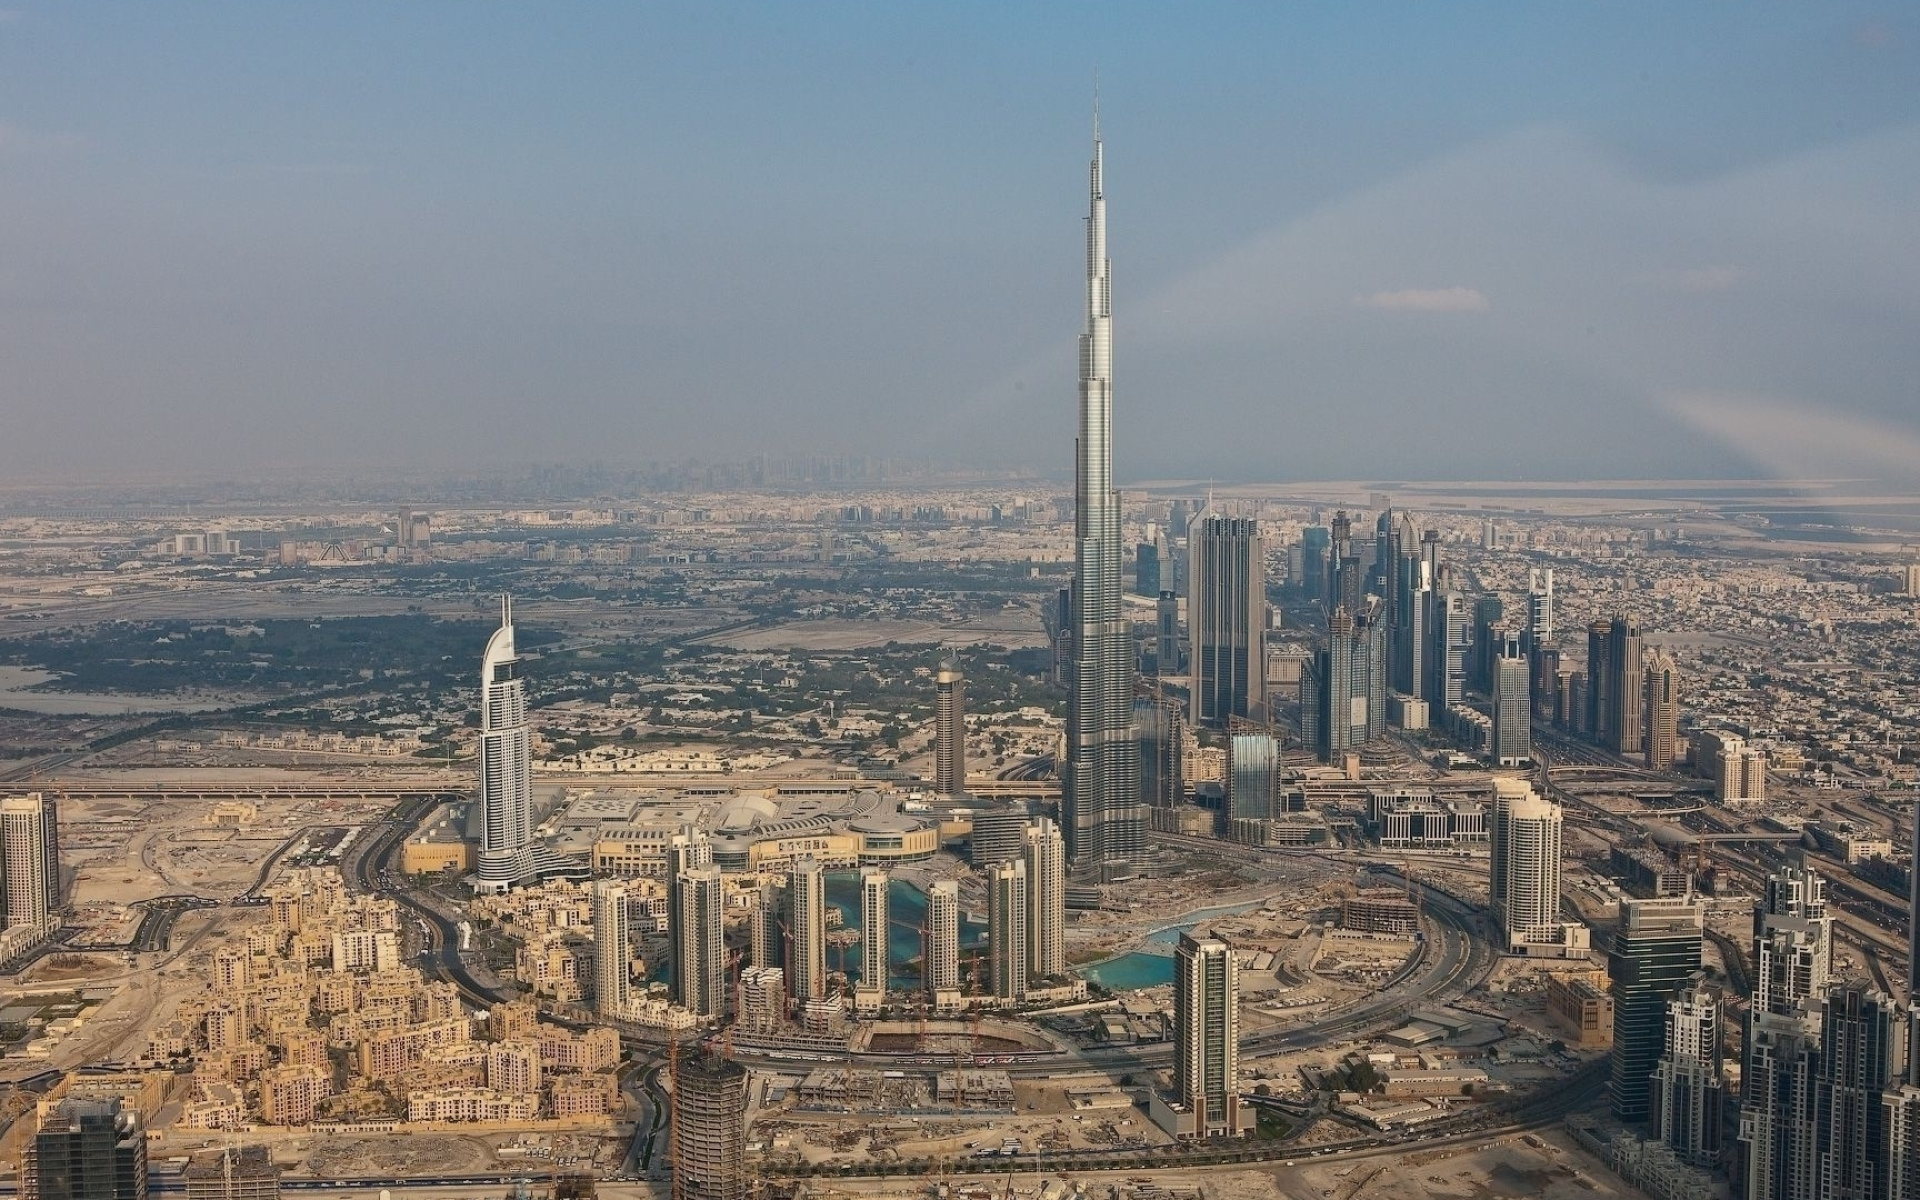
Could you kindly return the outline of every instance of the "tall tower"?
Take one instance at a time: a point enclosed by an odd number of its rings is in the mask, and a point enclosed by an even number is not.
[[[1793,1016],[1818,1003],[1830,982],[1833,920],[1827,909],[1824,880],[1808,866],[1803,849],[1789,850],[1787,863],[1767,877],[1763,894],[1754,909],[1755,967],[1751,1011]]]
[[[1155,618],[1154,653],[1156,674],[1162,676],[1177,675],[1181,664],[1179,604],[1179,596],[1171,589],[1163,589],[1155,600]]]
[[[1905,1033],[1896,1001],[1864,983],[1851,983],[1831,989],[1826,999],[1816,1091],[1818,1102],[1815,1138],[1819,1187],[1815,1200],[1851,1200],[1856,1197],[1876,1198],[1888,1195],[1888,1106],[1884,1094],[1900,1085],[1905,1072]]]
[[[1608,964],[1616,1015],[1609,1092],[1612,1114],[1621,1121],[1638,1122],[1648,1119],[1652,1097],[1650,1080],[1664,1045],[1667,1005],[1701,966],[1703,926],[1702,908],[1691,897],[1625,901]]]
[[[1302,574],[1300,581],[1307,598],[1322,601],[1326,599],[1329,572],[1328,561],[1332,547],[1330,529],[1318,523],[1304,527],[1301,532]],[[1316,510],[1315,521],[1319,519]]]
[[[1531,760],[1532,674],[1529,662],[1522,654],[1518,636],[1507,634],[1499,638],[1500,646],[1493,663],[1493,751],[1496,765],[1507,766],[1523,765]]]
[[[988,873],[989,956],[992,993],[998,1000],[1018,1002],[1026,997],[1029,974],[1031,929],[1028,908],[1028,885],[1024,860],[1014,860],[993,866]]]
[[[476,881],[480,890],[503,891],[530,876],[534,868],[531,811],[531,732],[526,684],[516,649],[510,597],[503,596],[501,624],[488,641],[482,660],[480,697],[479,800],[482,816],[482,833]]]
[[[1383,598],[1387,607],[1387,624],[1391,627],[1394,623],[1394,607],[1397,597],[1394,579],[1398,554],[1398,530],[1391,507],[1387,506],[1376,516],[1375,529],[1374,558],[1368,577],[1367,590]]]
[[[889,980],[888,949],[890,928],[889,909],[889,875],[885,870],[871,867],[863,870],[861,880],[862,936],[861,962],[862,972],[856,995],[858,1003],[877,1007],[885,1001]]]
[[[732,1059],[702,1054],[680,1065],[674,1080],[671,1179],[671,1200],[746,1200],[753,1177],[745,1161],[748,1071]]]
[[[820,863],[810,856],[794,859],[789,884],[788,970],[786,975],[792,999],[799,1006],[825,997],[826,978],[824,876]]]
[[[1397,552],[1394,567],[1392,619],[1392,687],[1412,699],[1425,699],[1428,681],[1429,636],[1426,627],[1431,605],[1429,597],[1432,583],[1426,542],[1419,537],[1409,515],[1401,513],[1395,537]],[[1432,552],[1437,558],[1437,541]]]
[[[1530,651],[1537,652],[1551,645],[1555,639],[1554,610],[1554,572],[1552,568],[1530,568],[1527,607],[1527,631]]]
[[[935,793],[944,796],[962,796],[966,790],[965,765],[964,676],[956,659],[949,656],[940,663],[935,675]]]
[[[926,943],[923,954],[924,983],[929,1003],[940,1005],[943,992],[957,999],[961,983],[959,929],[960,902],[957,883],[951,880],[942,880],[932,884],[927,893],[926,918],[927,922]]]
[[[1722,1048],[1723,1007],[1719,994],[1707,985],[1704,974],[1695,974],[1668,1004],[1664,1048],[1655,1070],[1648,1131],[1672,1147],[1685,1161],[1697,1166],[1712,1165],[1722,1145],[1722,1100],[1725,1088]]]
[[[1644,733],[1648,768],[1655,770],[1673,770],[1678,758],[1679,683],[1675,661],[1667,651],[1660,648],[1647,657],[1644,675]]]
[[[1610,661],[1610,622],[1603,618],[1595,620],[1588,625],[1587,697],[1586,731],[1598,742],[1610,745],[1616,737],[1611,692],[1614,673]]]
[[[1611,739],[1606,742],[1616,752],[1624,754],[1639,753],[1643,748],[1643,699],[1642,642],[1639,627],[1624,617],[1615,617],[1609,626],[1607,660],[1610,677],[1607,684]]]
[[[674,980],[681,1005],[700,1017],[718,1017],[724,1014],[726,999],[726,970],[723,919],[723,882],[720,868],[711,864],[683,869],[673,880],[682,926],[674,938]]]
[[[1140,802],[1150,808],[1170,809],[1179,805],[1185,796],[1184,735],[1181,707],[1177,701],[1158,695],[1136,697],[1134,703],[1134,727],[1139,756]]]
[[[1430,656],[1426,664],[1430,679],[1425,697],[1436,713],[1464,701],[1466,688],[1467,659],[1472,639],[1473,613],[1465,595],[1444,582],[1428,593],[1430,615],[1426,631],[1430,641]]]
[[[670,999],[684,1006],[694,1007],[689,986],[698,975],[682,971],[682,962],[700,936],[696,928],[697,914],[688,912],[680,882],[683,875],[711,866],[713,861],[711,842],[692,826],[685,826],[669,840],[667,859],[668,932],[673,968],[669,991]]]
[[[1332,522],[1330,555],[1327,565],[1329,577],[1326,589],[1325,606],[1329,610],[1340,608],[1350,612],[1356,611],[1363,587],[1352,535],[1352,519],[1345,510],[1338,510]]]
[[[1103,179],[1103,151],[1096,115],[1087,224],[1087,325],[1079,340],[1080,384],[1076,462],[1075,577],[1071,600],[1073,664],[1061,811],[1068,858],[1076,870],[1095,875],[1137,860],[1144,853],[1145,813],[1138,803],[1136,751],[1131,734],[1133,668],[1131,622],[1122,604],[1121,507],[1112,477],[1112,316]]]
[[[630,974],[631,948],[626,887],[616,880],[602,879],[593,884],[592,904],[594,925],[594,952],[593,957],[596,1011],[604,1016],[621,1017],[627,1012],[631,993]]]
[[[1277,814],[1281,769],[1278,744],[1272,734],[1263,730],[1248,730],[1232,734],[1228,740],[1227,754],[1228,774],[1226,804],[1229,821],[1273,819]]]
[[[1028,881],[1029,973],[1033,979],[1048,979],[1066,974],[1065,940],[1064,936],[1066,867],[1064,841],[1058,827],[1051,819],[1040,818],[1027,832],[1024,850],[1024,863]]]
[[[1495,779],[1495,797],[1490,834],[1491,852],[1490,888],[1493,913],[1508,946],[1525,939],[1525,934],[1560,923],[1562,868],[1562,811],[1558,805],[1540,796],[1522,779]]]
[[[47,933],[57,920],[59,881],[56,809],[52,798],[36,793],[0,800],[0,929],[28,928]]]
[[[1906,1034],[1908,1051],[1904,1076],[1897,1085],[1887,1091],[1884,1100],[1887,1135],[1887,1195],[1904,1200],[1920,1194],[1920,1018],[1909,1008]]]
[[[1769,876],[1754,913],[1754,985],[1745,1034],[1739,1136],[1744,1146],[1748,1200],[1784,1200],[1813,1193],[1815,1144],[1814,1079],[1818,1064],[1822,1006],[1831,973],[1832,918],[1827,912],[1823,879],[1806,865],[1803,851],[1790,851],[1787,864]]]
[[[1264,719],[1266,711],[1265,685],[1267,612],[1264,547],[1254,520],[1208,515],[1190,537],[1189,639],[1192,647],[1192,700],[1195,724],[1211,728],[1225,728],[1232,717]]]
[[[117,1099],[105,1101],[66,1099],[45,1116],[26,1151],[22,1168],[22,1195],[37,1200],[148,1200],[147,1139],[137,1114]]]
[[[1193,1122],[1192,1136],[1236,1135],[1248,1128],[1239,1111],[1237,1085],[1238,966],[1229,946],[1223,941],[1182,933],[1175,953],[1174,1018],[1176,1046],[1173,1075],[1175,1096]]]
[[[752,961],[756,967],[784,969],[786,940],[783,928],[788,921],[787,886],[784,881],[767,881],[760,885],[750,917],[750,932]]]
[[[1314,748],[1323,761],[1336,762],[1347,751],[1365,743],[1371,737],[1376,711],[1373,704],[1375,652],[1383,648],[1379,637],[1385,630],[1345,608],[1336,608],[1328,613],[1326,645],[1313,656],[1311,689],[1303,685],[1303,709],[1310,691],[1315,710],[1302,722],[1314,728]]]

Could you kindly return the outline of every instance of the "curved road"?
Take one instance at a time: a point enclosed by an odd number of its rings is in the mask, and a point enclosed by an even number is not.
[[[1420,1004],[1444,1004],[1470,990],[1490,973],[1495,958],[1484,940],[1475,936],[1480,924],[1480,911],[1450,894],[1416,880],[1406,881],[1432,920],[1429,933],[1405,977],[1357,1004],[1298,1025],[1249,1033],[1241,1037],[1242,1052],[1265,1053],[1311,1047],[1402,1021]],[[385,885],[395,854],[424,812],[399,808],[357,840],[347,871],[350,887],[387,894],[427,925],[430,943],[422,953],[431,971],[455,985],[467,1002],[483,1010],[503,998],[474,978],[460,958],[456,925],[431,907]],[[622,1034],[623,1046],[635,1052],[640,1064],[626,1091],[636,1102],[639,1119],[625,1166],[627,1175],[658,1175],[662,1167],[657,1143],[665,1131],[668,1102],[660,1087],[660,1045]],[[1142,1047],[1080,1050],[1047,1056],[1048,1061],[1003,1064],[1011,1076],[1053,1076],[1078,1071],[1116,1073],[1169,1066],[1175,1048],[1164,1043]],[[736,1046],[733,1056],[745,1065],[766,1070],[792,1070],[791,1055]],[[1529,1128],[1556,1119],[1585,1098],[1585,1088],[1566,1088],[1549,1094],[1563,1106],[1545,1120],[1509,1122],[1503,1129]],[[901,1055],[836,1054],[841,1063],[883,1069],[902,1065]],[[1369,1139],[1351,1151],[1356,1155],[1405,1147],[1381,1139]],[[1221,1161],[1249,1161],[1286,1156],[1279,1148],[1270,1155]],[[1457,1135],[1477,1140],[1497,1135],[1486,1130]],[[1431,1137],[1416,1144],[1439,1145],[1450,1139]]]

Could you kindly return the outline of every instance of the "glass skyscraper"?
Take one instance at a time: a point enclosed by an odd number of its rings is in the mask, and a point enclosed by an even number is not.
[[[1192,702],[1195,725],[1224,729],[1232,717],[1260,720],[1266,716],[1265,663],[1267,612],[1264,545],[1253,520],[1210,515],[1190,535],[1189,637],[1192,656]]]
[[[42,1122],[29,1148],[23,1176],[24,1194],[34,1200],[146,1200],[148,1192],[146,1135],[136,1115],[118,1100],[98,1101],[69,1099],[61,1102]]]
[[[1137,752],[1132,735],[1133,660],[1131,622],[1122,604],[1123,553],[1119,496],[1112,481],[1112,324],[1103,181],[1103,152],[1096,119],[1087,225],[1087,317],[1079,345],[1080,386],[1076,464],[1076,568],[1071,600],[1072,673],[1061,816],[1069,861],[1077,872],[1098,877],[1139,859],[1144,852],[1145,808],[1139,804]]]

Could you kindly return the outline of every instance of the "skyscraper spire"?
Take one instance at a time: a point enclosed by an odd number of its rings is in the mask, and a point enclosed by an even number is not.
[[[1087,320],[1080,342],[1080,384],[1076,462],[1076,572],[1072,596],[1073,674],[1062,812],[1068,857],[1076,872],[1097,875],[1139,857],[1144,849],[1144,813],[1137,802],[1137,751],[1131,738],[1132,657],[1130,621],[1121,604],[1122,555],[1120,502],[1112,480],[1112,355],[1110,265],[1107,259],[1103,161],[1096,103],[1087,231]]]

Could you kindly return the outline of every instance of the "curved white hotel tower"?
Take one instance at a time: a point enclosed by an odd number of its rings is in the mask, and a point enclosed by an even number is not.
[[[502,597],[502,622],[487,643],[481,667],[481,729],[479,755],[479,800],[483,822],[476,884],[481,890],[502,891],[532,875],[535,869],[531,819],[531,732],[526,685],[515,648],[510,597]]]
[[[1133,674],[1131,622],[1122,604],[1121,506],[1112,479],[1112,316],[1103,185],[1103,154],[1096,112],[1087,227],[1087,323],[1080,340],[1080,385],[1076,466],[1076,568],[1073,595],[1073,680],[1063,781],[1062,823],[1068,858],[1076,872],[1098,876],[1111,867],[1137,860],[1144,851],[1145,813],[1138,803],[1137,754],[1131,731]]]

